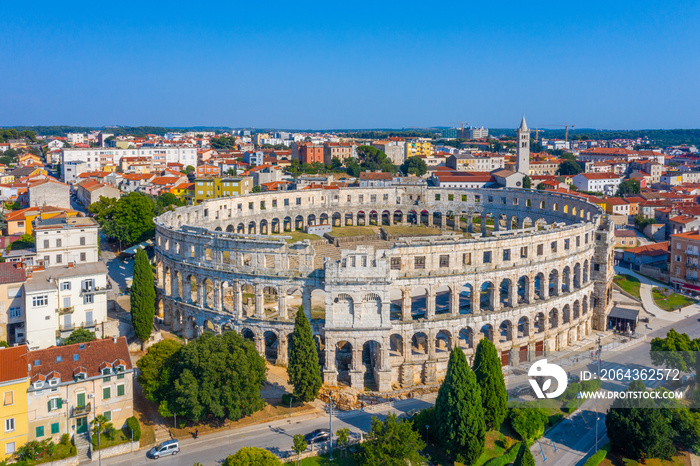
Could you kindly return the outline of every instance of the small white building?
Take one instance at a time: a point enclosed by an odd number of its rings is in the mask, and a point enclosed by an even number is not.
[[[575,187],[580,191],[586,191],[601,192],[607,195],[614,195],[617,191],[618,187],[622,180],[620,177],[613,173],[581,173],[573,177],[572,182]]]
[[[35,243],[37,255],[37,262],[43,263],[45,268],[66,266],[71,263],[75,265],[97,262],[99,258],[98,253],[98,244],[99,226],[94,218],[86,217],[71,217],[67,218],[61,216],[45,219],[37,219],[34,229]]]

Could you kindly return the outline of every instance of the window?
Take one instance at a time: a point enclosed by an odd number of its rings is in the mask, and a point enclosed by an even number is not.
[[[522,247],[521,246],[520,253],[520,257],[523,258],[527,258],[528,256],[528,247],[526,246]]]
[[[449,267],[449,255],[441,255],[439,259],[439,266],[440,268],[444,268]]]
[[[36,436],[37,438],[42,437],[45,435],[44,428],[44,426],[40,426],[36,427],[36,432],[35,430]]]
[[[16,298],[17,297],[21,297],[22,295],[21,287],[16,287],[18,288],[8,288],[8,299]]]
[[[43,242],[44,248],[47,249],[50,247],[49,244],[49,240],[44,240]]]
[[[284,199],[284,206],[289,206],[289,199]]]
[[[61,283],[61,289],[62,291],[71,290],[71,282],[67,281]]]
[[[85,252],[81,252],[80,255],[80,262],[85,262],[86,260],[86,254]]]
[[[570,241],[569,239],[565,239],[564,242],[564,246],[565,250],[569,250],[570,248]]]
[[[86,241],[85,237],[80,237],[80,245],[83,246],[86,244]]]
[[[551,252],[557,253],[557,242],[555,241],[551,243]]]
[[[21,317],[22,314],[21,309],[20,307],[11,307],[8,312],[9,318],[17,318]]]
[[[108,368],[106,368],[102,370],[102,375],[105,376],[103,380],[106,382],[110,381],[111,378],[109,377],[111,374],[111,370]]]
[[[463,253],[463,265],[471,265],[471,253]]]
[[[94,295],[90,294],[86,294],[83,298],[84,298],[84,304],[90,304],[94,303]]]
[[[117,379],[123,379],[125,378],[125,374],[121,373],[120,373],[117,375]]]
[[[56,247],[60,247],[62,246],[62,242],[61,239],[56,239]]]
[[[32,299],[33,307],[40,307],[47,306],[48,304],[48,297],[47,295],[43,295],[41,296],[34,296]]]
[[[51,398],[48,403],[48,407],[49,411],[61,409],[62,407],[62,399],[60,398]]]
[[[15,420],[14,418],[10,418],[5,420],[5,432],[11,432],[15,430]]]
[[[301,205],[301,198],[299,197],[297,198],[296,199],[296,205]]]
[[[57,254],[56,257],[56,263],[58,264],[62,263],[62,256],[61,254]]]
[[[397,257],[392,257],[390,262],[390,266],[391,270],[400,270],[401,268],[401,258]]]
[[[6,393],[5,391],[3,398],[3,402],[4,406],[8,406],[14,404],[14,392],[12,391],[7,391]]]
[[[59,423],[57,422],[51,424],[51,435],[59,433],[60,429],[59,428]]]
[[[503,261],[510,261],[510,249],[504,249],[503,252]]]
[[[483,263],[487,264],[492,262],[491,256],[491,251],[484,251],[483,256]]]
[[[538,246],[537,244],[537,254],[538,256],[542,256],[543,254],[543,244],[539,244]]]
[[[425,256],[418,256],[414,258],[415,269],[424,269],[425,267]]]
[[[110,399],[111,397],[111,387],[104,387],[103,390],[103,399]]]
[[[117,396],[124,396],[125,394],[125,385],[123,384],[119,384],[121,385],[117,385]]]
[[[594,271],[599,271],[600,269],[600,265],[596,263],[597,264],[593,264],[593,267]]]
[[[15,442],[7,442],[5,446],[5,454],[10,455],[16,452],[16,446]]]
[[[107,420],[111,422],[112,418],[111,417],[111,411],[105,411],[103,414],[103,415]]]

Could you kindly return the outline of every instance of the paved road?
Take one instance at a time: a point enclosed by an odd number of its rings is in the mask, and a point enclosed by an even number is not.
[[[251,446],[265,448],[281,456],[291,453],[292,439],[295,434],[305,434],[319,428],[329,428],[329,416],[314,415],[279,421],[203,436],[196,440],[181,439],[181,452],[177,456],[154,460],[146,459],[145,450],[101,461],[106,465],[143,465],[158,461],[169,466],[174,465],[190,466],[197,461],[205,465],[218,465],[227,456],[234,453],[243,447]],[[420,409],[430,406],[433,400],[407,399],[395,403],[394,408],[382,408],[376,407],[373,413],[355,411],[348,413],[341,413],[340,417],[333,416],[333,432],[347,426],[357,437],[361,432],[369,430],[372,415],[383,418],[389,412],[400,414],[413,409]]]

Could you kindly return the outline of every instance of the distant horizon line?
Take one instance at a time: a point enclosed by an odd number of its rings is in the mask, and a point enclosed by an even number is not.
[[[53,125],[0,125],[0,129],[14,129],[49,128],[54,127],[68,129],[72,128],[81,129],[103,130],[118,129],[145,128],[149,127],[167,130],[183,130],[194,131],[198,130],[223,131],[229,131],[233,130],[244,131],[271,132],[269,131],[310,133],[314,132],[325,133],[364,132],[418,131],[425,131],[461,128],[460,126],[429,126],[421,127],[417,126],[398,128],[363,128],[295,129],[272,127],[240,126],[242,127],[208,125],[184,126],[140,125],[104,125],[100,126],[86,125],[75,125],[55,124]],[[700,130],[700,128],[600,128],[569,128],[569,133],[593,132],[636,131],[693,131]],[[475,126],[471,125],[464,128],[483,128],[491,130],[506,131],[516,131],[517,127],[509,127]],[[564,132],[566,128],[555,128],[544,126],[528,125],[530,130],[535,129],[550,131],[559,131]]]

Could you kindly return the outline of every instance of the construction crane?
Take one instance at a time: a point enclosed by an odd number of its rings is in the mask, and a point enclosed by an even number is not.
[[[573,128],[572,129],[576,127],[576,125],[566,123],[564,124],[551,124],[543,125],[541,126],[550,127],[564,127],[565,129],[565,142],[568,142],[568,136],[569,128]]]
[[[538,142],[539,133],[542,132],[546,131],[545,130],[537,129],[532,129],[531,131],[535,133],[535,139],[534,137],[535,142]]]

